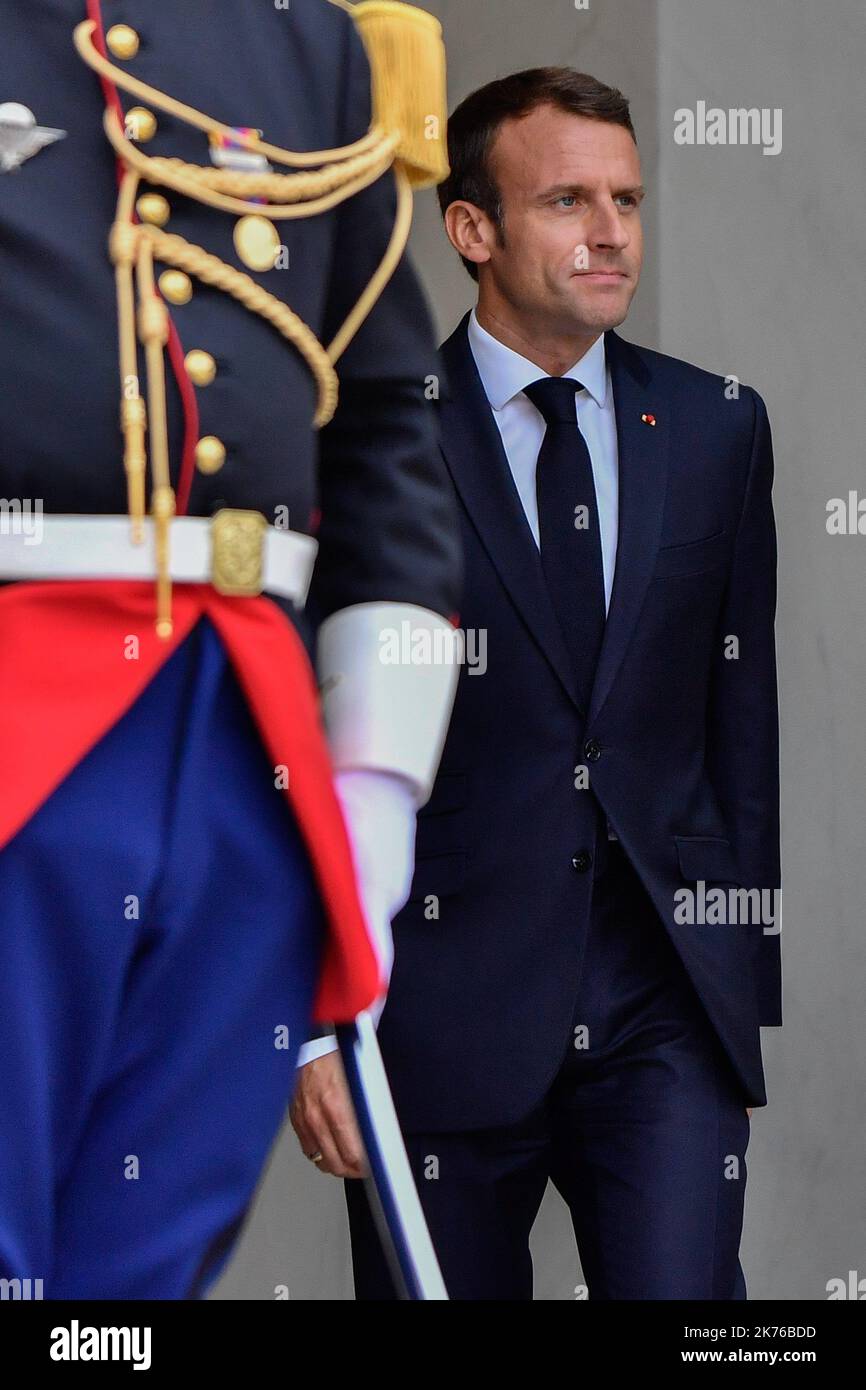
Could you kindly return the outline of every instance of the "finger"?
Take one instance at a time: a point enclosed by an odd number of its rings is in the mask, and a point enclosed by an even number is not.
[[[314,1165],[321,1172],[339,1178],[350,1176],[332,1136],[327,1128],[316,1131],[316,1146],[314,1152],[321,1153],[322,1159]]]
[[[299,1107],[291,1113],[291,1120],[302,1152],[307,1159],[313,1162],[314,1155],[322,1155],[314,1165],[320,1170],[334,1176],[349,1176],[342,1171],[343,1167],[337,1147],[329,1135],[327,1125],[317,1112],[314,1122],[310,1122],[310,1107]]]
[[[336,1177],[347,1177],[351,1175],[342,1157],[329,1120],[325,1112],[318,1106],[308,1105],[305,1114],[304,1124],[308,1140],[305,1150],[308,1157],[314,1154],[322,1154],[321,1160],[315,1165],[320,1171]]]
[[[347,1111],[341,1105],[329,1112],[327,1098],[322,1107],[322,1128],[316,1131],[320,1139],[323,1132],[329,1146],[336,1153],[336,1159],[341,1167],[340,1177],[363,1177],[366,1170],[364,1166],[364,1147],[352,1111]]]
[[[303,1110],[299,1107],[292,1106],[290,1110],[290,1121],[298,1140],[302,1152],[306,1155],[316,1151],[315,1140],[306,1122]]]
[[[366,1169],[364,1149],[360,1133],[351,1103],[346,1094],[334,1093],[323,1098],[322,1107],[331,1142],[335,1145],[348,1176],[361,1177],[365,1175]]]
[[[333,1135],[344,1171],[341,1175],[345,1177],[362,1178],[367,1175],[367,1165],[362,1143],[353,1123],[351,1130],[335,1130]]]

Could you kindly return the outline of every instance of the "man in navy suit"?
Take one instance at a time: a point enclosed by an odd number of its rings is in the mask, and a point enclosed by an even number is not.
[[[771,496],[773,457],[765,404],[752,389],[625,341],[613,330],[624,321],[640,275],[642,176],[627,102],[620,93],[569,69],[537,69],[493,82],[464,100],[450,122],[451,178],[439,189],[448,235],[478,286],[478,303],[443,346],[442,446],[461,507],[465,568],[461,626],[486,633],[486,671],[465,666],[434,794],[420,816],[412,897],[395,922],[396,968],[379,1032],[413,1166],[452,1298],[530,1299],[533,1290],[528,1236],[549,1178],[568,1202],[591,1299],[745,1299],[739,1255],[750,1109],[766,1103],[759,1027],[780,1024],[778,753],[774,635],[776,548]],[[392,1292],[358,1183],[347,1184],[357,1296],[386,1299]],[[332,1077],[317,1084],[339,1133],[347,1133]],[[315,1072],[309,1071],[298,1103],[316,1109]]]

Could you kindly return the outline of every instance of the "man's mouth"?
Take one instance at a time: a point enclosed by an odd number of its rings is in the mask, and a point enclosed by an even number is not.
[[[611,283],[624,280],[628,277],[625,272],[613,270],[582,271],[576,272],[576,275],[582,278],[601,283]]]

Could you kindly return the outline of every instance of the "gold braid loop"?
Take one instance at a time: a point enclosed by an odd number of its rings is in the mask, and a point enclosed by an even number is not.
[[[265,210],[271,219],[280,220],[312,216],[335,207],[379,178],[394,162],[395,137],[388,137],[371,153],[363,154],[332,168],[303,174],[287,175],[220,170],[191,164],[176,158],[149,156],[125,136],[115,112],[107,108],[104,119],[105,132],[119,158],[149,183],[165,185],[201,203],[235,214],[262,213],[260,202],[250,201],[259,197],[258,188],[271,179],[278,179],[282,197],[294,189],[294,200],[286,204],[268,204]],[[247,196],[240,200],[220,190],[223,182]]]
[[[318,389],[318,405],[314,421],[318,428],[330,422],[336,409],[338,393],[337,374],[324,349],[312,331],[287,305],[255,282],[251,277],[229,265],[197,245],[177,236],[145,223],[135,227],[139,236],[146,236],[152,247],[154,258],[184,271],[206,284],[229,294],[251,312],[263,318],[302,354],[314,375]]]
[[[264,198],[274,205],[307,202],[339,189],[345,195],[346,183],[370,174],[371,180],[379,177],[392,161],[396,138],[392,138],[381,147],[320,170],[288,174],[273,172],[260,173],[193,165],[177,158],[144,157],[146,166],[140,172],[152,183],[161,183],[171,186],[177,176],[201,189],[210,190],[245,199]],[[275,210],[272,206],[268,215],[275,216]]]

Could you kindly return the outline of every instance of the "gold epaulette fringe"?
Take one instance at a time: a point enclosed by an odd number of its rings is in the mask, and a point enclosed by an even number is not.
[[[350,8],[366,47],[372,73],[374,122],[387,131],[400,134],[396,157],[403,162],[413,188],[420,189],[439,184],[448,174],[446,130],[447,118],[446,61],[441,25],[432,14],[396,0],[364,0]]]

